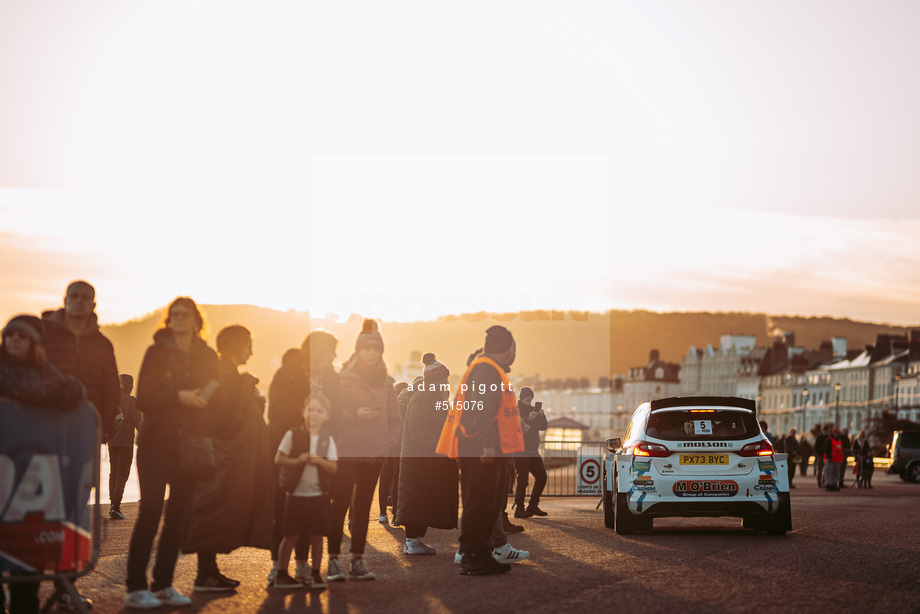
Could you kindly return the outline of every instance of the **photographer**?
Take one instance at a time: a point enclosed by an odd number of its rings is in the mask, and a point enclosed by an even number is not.
[[[547,516],[547,513],[539,508],[538,503],[547,481],[547,475],[542,458],[539,453],[540,431],[545,431],[547,427],[547,419],[541,403],[530,405],[535,395],[530,387],[523,387],[520,392],[518,405],[522,427],[525,451],[514,454],[514,462],[517,475],[515,498],[515,518],[528,518],[534,516]],[[530,473],[535,480],[528,507],[524,508],[524,500]]]

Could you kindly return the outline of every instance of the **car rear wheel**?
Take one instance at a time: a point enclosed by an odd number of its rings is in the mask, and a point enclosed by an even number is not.
[[[614,523],[617,534],[626,535],[634,534],[639,531],[650,531],[652,528],[652,519],[647,517],[637,516],[633,515],[628,507],[628,493],[621,493],[617,484],[615,496],[614,519]],[[618,483],[618,476],[614,483]]]
[[[786,532],[791,529],[791,506],[789,493],[779,493],[779,507],[776,513],[767,518],[764,523],[763,528],[768,535],[785,535]]]

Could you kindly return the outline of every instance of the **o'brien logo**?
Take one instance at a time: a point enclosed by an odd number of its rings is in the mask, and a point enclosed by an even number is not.
[[[739,488],[736,482],[729,480],[682,480],[674,483],[673,488],[674,494],[679,497],[731,497],[737,495]]]

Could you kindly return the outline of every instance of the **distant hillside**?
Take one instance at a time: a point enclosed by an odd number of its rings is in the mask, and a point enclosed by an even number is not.
[[[701,348],[719,345],[720,336],[729,333],[756,335],[758,345],[769,345],[778,331],[795,331],[797,345],[814,348],[823,340],[836,336],[847,338],[849,348],[860,348],[874,342],[877,334],[905,334],[906,328],[829,318],[810,318],[741,313],[657,313],[645,311],[614,311],[603,314],[541,311],[506,314],[468,314],[415,323],[383,323],[381,329],[386,345],[384,357],[393,372],[407,365],[413,352],[433,351],[459,377],[469,354],[482,345],[485,329],[494,324],[503,324],[513,332],[518,343],[518,357],[512,375],[537,375],[554,378],[596,378],[613,373],[626,373],[630,367],[647,364],[650,349],[658,349],[663,360],[679,363],[691,345]],[[204,305],[211,338],[225,325],[240,323],[254,332],[254,356],[245,368],[261,378],[264,390],[280,363],[280,357],[287,348],[298,346],[311,328],[326,328],[340,340],[338,362],[348,359],[361,320],[357,315],[342,323],[330,319],[310,318],[306,312],[284,312],[248,305]],[[103,328],[115,346],[120,370],[136,376],[145,350],[163,318],[163,308],[140,319]]]

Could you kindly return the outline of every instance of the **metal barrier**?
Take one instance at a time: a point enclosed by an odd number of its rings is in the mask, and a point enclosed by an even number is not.
[[[541,442],[540,451],[547,473],[547,484],[542,496],[599,496],[600,463],[594,468],[589,464],[579,465],[579,456],[583,460],[590,457],[598,458],[601,463],[606,443],[602,441],[560,441],[550,440]],[[532,486],[533,479],[528,482]],[[596,483],[597,487],[591,487]],[[591,472],[597,471],[596,475]]]
[[[98,413],[92,404],[85,402],[73,410],[39,409],[4,398],[0,400],[0,570],[7,572],[0,579],[4,583],[21,583],[54,580],[56,589],[41,611],[46,613],[66,592],[80,611],[87,612],[73,585],[74,580],[91,572],[99,558],[100,530],[100,455],[101,425]],[[95,505],[88,505],[93,492]]]

